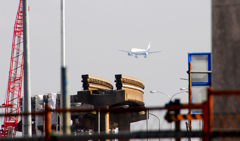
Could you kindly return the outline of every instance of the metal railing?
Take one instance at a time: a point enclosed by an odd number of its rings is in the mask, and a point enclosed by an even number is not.
[[[203,141],[209,141],[213,139],[228,140],[229,138],[235,140],[240,139],[240,111],[239,107],[240,99],[240,91],[214,91],[211,87],[208,91],[208,100],[202,104],[181,104],[177,105],[173,104],[167,105],[164,107],[160,107],[146,108],[142,107],[114,108],[105,108],[101,109],[97,108],[93,109],[52,109],[47,105],[45,106],[45,110],[40,112],[23,113],[13,114],[0,114],[0,116],[26,116],[31,114],[32,116],[37,115],[43,115],[45,118],[44,129],[45,135],[43,136],[22,137],[8,138],[0,138],[0,140],[8,141],[13,140],[22,140],[26,141],[30,140],[39,141],[37,140],[46,141],[55,140],[59,141],[68,140],[110,140],[117,139],[120,141],[134,139],[147,139],[149,138],[158,140],[165,138],[174,138],[179,141],[182,138],[187,138],[191,139],[193,137],[202,138]],[[121,118],[128,117],[126,113],[135,113],[131,115],[138,113],[146,114],[143,116],[150,117],[146,115],[149,111],[161,119],[161,130],[159,130],[160,124],[155,117],[155,119],[150,126],[151,130],[146,130],[149,128],[143,127],[146,125],[140,126],[141,130],[131,131],[123,130],[113,134],[106,131],[111,128],[109,126],[101,132],[96,132],[99,130],[93,129],[94,132],[90,134],[81,134],[72,135],[53,134],[51,124],[51,113],[53,112],[60,113],[64,112],[77,113],[91,113],[97,117],[98,113],[108,113],[111,117],[109,121],[113,120],[114,121],[119,120],[117,116],[113,119],[114,114],[122,114]],[[203,126],[202,130],[194,131],[190,131],[184,130],[180,123],[184,122],[187,120],[192,120],[194,119],[203,120]],[[184,109],[188,110],[191,109],[201,109],[203,113],[196,115],[185,114],[184,116],[180,111]],[[175,126],[174,130],[168,129],[170,123],[166,122],[175,122]],[[129,119],[133,120],[137,116],[133,116]],[[95,126],[99,126],[95,121]],[[153,120],[154,118],[150,119]]]

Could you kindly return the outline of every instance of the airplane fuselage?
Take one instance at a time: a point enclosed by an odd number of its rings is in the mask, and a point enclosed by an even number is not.
[[[147,57],[149,50],[140,49],[136,48],[132,48],[130,51],[130,53],[128,55],[130,56],[135,55],[135,58],[137,58],[137,55],[144,55],[145,59]]]
[[[148,51],[143,49],[133,48],[132,48],[130,52],[132,53],[130,54],[139,55],[147,55],[147,53]]]
[[[151,42],[150,42],[147,48],[147,49],[132,48],[130,51],[120,50],[118,51],[127,52],[129,56],[131,56],[135,55],[135,58],[138,58],[138,55],[144,55],[144,56],[146,59],[148,54],[149,55],[151,53],[156,53],[161,51],[157,51],[151,52],[150,51]]]

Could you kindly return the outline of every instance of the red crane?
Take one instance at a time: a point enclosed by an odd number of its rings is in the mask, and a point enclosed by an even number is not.
[[[20,0],[18,9],[15,21],[14,28],[12,43],[12,47],[10,65],[7,93],[6,100],[5,104],[3,104],[5,108],[5,114],[8,114],[19,113],[20,107],[21,90],[22,86],[23,66],[23,57],[24,59],[23,52],[23,9],[22,0]],[[4,119],[4,126],[3,124],[2,129],[0,132],[1,137],[7,136],[9,128],[13,130],[13,136],[17,135],[16,134],[18,120],[18,116],[5,116]]]

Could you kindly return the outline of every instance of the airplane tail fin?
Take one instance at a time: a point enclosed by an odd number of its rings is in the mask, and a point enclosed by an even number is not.
[[[147,48],[147,51],[150,51],[151,43],[150,41],[149,44]]]

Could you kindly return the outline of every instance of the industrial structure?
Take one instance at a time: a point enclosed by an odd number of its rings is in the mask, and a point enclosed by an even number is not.
[[[22,0],[20,0],[16,17],[15,21],[14,28],[12,43],[12,47],[10,65],[8,83],[7,94],[5,103],[3,105],[5,109],[5,114],[19,113],[20,109],[20,102],[22,86],[23,78],[23,61],[24,57],[23,52],[23,5]],[[0,136],[7,136],[9,130],[10,131],[11,129],[12,134],[15,135],[18,121],[18,116],[5,116],[4,119],[4,123],[0,132]]]
[[[103,78],[90,75],[82,75],[83,91],[78,91],[76,95],[71,95],[71,109],[60,108],[61,102],[61,94],[51,93],[44,95],[38,95],[32,98],[32,113],[19,113],[23,70],[23,49],[22,51],[23,34],[22,23],[23,25],[22,12],[22,0],[20,0],[19,7],[15,23],[9,77],[7,97],[5,105],[5,113],[0,115],[4,116],[4,124],[0,133],[2,137],[11,136],[16,134],[16,130],[22,131],[20,121],[18,125],[18,116],[34,115],[32,119],[34,125],[32,131],[39,136],[24,138],[15,138],[21,140],[27,139],[30,140],[42,139],[48,141],[52,139],[59,140],[106,140],[118,138],[121,141],[132,139],[159,138],[174,138],[178,141],[182,138],[187,138],[196,137],[201,138],[205,141],[214,140],[239,140],[240,136],[239,123],[240,125],[239,115],[240,83],[239,78],[240,74],[239,67],[240,58],[239,53],[240,23],[238,11],[240,10],[239,6],[240,0],[212,0],[212,12],[213,42],[211,60],[209,56],[207,61],[212,62],[212,67],[206,67],[208,70],[196,70],[192,65],[193,61],[189,60],[189,104],[183,104],[179,101],[171,102],[164,107],[150,108],[145,108],[143,99],[144,89],[144,84],[140,79],[120,74],[115,75],[116,90],[113,90],[113,86],[109,80]],[[169,122],[175,122],[175,130],[171,131],[165,130],[149,131],[130,133],[130,123],[142,120],[147,120],[149,110],[166,110],[165,119]],[[50,135],[55,131],[61,131],[61,112],[71,112],[72,127],[71,128],[73,135]],[[195,119],[203,120],[203,129],[199,131],[191,131],[191,124],[187,131],[180,130],[180,121],[187,120],[191,121]],[[194,86],[199,87],[204,86],[205,91],[200,95],[205,97],[198,101],[194,104],[194,98],[192,102],[192,96],[200,96],[193,92]],[[119,134],[109,134],[109,130],[113,130],[117,127],[120,130]],[[184,115],[180,113],[180,109],[188,109],[189,113]],[[194,77],[198,79],[192,80],[194,74],[199,74],[203,77]],[[0,140],[13,140],[10,138],[0,138]],[[207,82],[198,81],[202,78]],[[91,135],[91,131],[95,133]]]
[[[110,109],[133,108],[131,107],[140,108],[144,108],[143,94],[144,86],[140,79],[125,75],[119,74],[120,75],[115,75],[115,79],[117,90],[113,90],[113,86],[109,80],[99,77],[86,74],[88,75],[82,75],[82,83],[83,90],[78,92],[76,95],[71,95],[71,108],[76,109]],[[82,132],[104,132],[109,133],[109,130],[114,130],[112,129],[118,128],[120,132],[130,132],[130,123],[142,120],[146,120],[146,113],[141,113],[132,111],[134,112],[119,113],[111,112],[99,112],[99,114],[89,112],[81,113],[71,113],[72,126],[71,130],[73,134],[82,134]],[[50,105],[51,109],[60,108],[61,102],[60,94],[54,93],[50,93],[43,95],[37,95],[32,98],[32,110],[35,112],[40,112],[44,110],[45,105]],[[44,134],[44,125],[45,125],[43,116],[36,115],[36,116],[32,118],[34,123],[32,131],[36,135],[40,136]],[[51,121],[52,129],[59,133],[61,125],[61,118],[60,113],[55,112],[51,114]],[[18,131],[22,131],[20,127]]]

